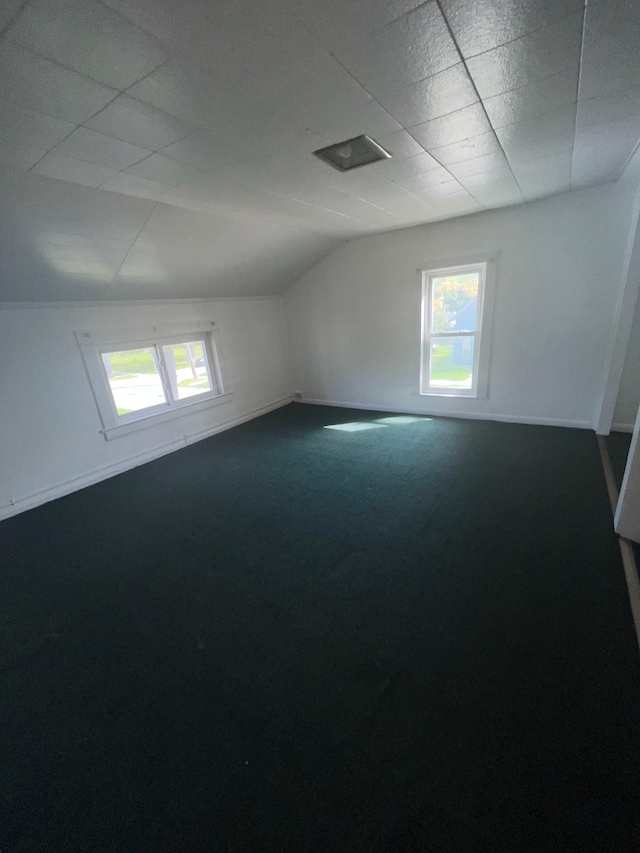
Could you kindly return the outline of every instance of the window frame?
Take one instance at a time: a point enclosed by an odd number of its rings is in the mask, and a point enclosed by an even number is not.
[[[132,327],[108,331],[84,331],[75,333],[102,425],[102,432],[106,441],[206,407],[224,402],[231,398],[232,390],[223,384],[218,345],[215,337],[219,326],[215,321],[199,322],[162,325],[151,327]],[[106,353],[139,349],[150,348],[155,351],[154,359],[167,402],[122,415],[118,414],[102,355]],[[168,367],[162,346],[188,343],[202,340],[212,391],[178,399],[173,394]]]
[[[437,265],[424,267],[419,271],[421,275],[421,339],[419,392],[421,396],[453,397],[487,399],[489,395],[489,372],[490,338],[493,313],[493,302],[495,282],[495,253],[491,255],[476,255],[448,263],[442,262]],[[476,328],[474,332],[465,331],[431,332],[433,278],[476,271],[480,272]],[[430,386],[429,381],[432,338],[449,338],[474,338],[474,356],[472,368],[472,388],[449,388]]]

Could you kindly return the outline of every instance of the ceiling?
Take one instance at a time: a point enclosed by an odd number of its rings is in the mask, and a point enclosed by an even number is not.
[[[0,0],[0,223],[3,227],[1,299],[98,299],[279,293],[343,239],[515,204],[618,179],[640,137],[640,3],[631,0],[565,0],[233,0]],[[313,150],[361,133],[368,133],[392,153],[393,158],[343,175],[315,159]]]

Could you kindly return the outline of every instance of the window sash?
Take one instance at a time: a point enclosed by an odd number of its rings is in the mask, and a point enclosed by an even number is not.
[[[102,344],[96,347],[100,363],[103,382],[109,402],[111,413],[115,424],[123,424],[173,409],[219,396],[224,393],[213,335],[197,332],[193,334],[166,335],[127,342],[123,341],[109,344]],[[125,414],[118,414],[115,400],[102,357],[106,353],[119,352],[145,348],[152,349],[166,401],[157,405],[147,407]],[[195,341],[203,343],[203,354],[205,359],[211,390],[194,396],[181,399],[174,395],[170,378],[170,374],[163,347],[178,344],[183,345]]]
[[[420,390],[422,394],[438,396],[478,397],[481,333],[483,320],[486,272],[486,263],[482,262],[423,271],[422,306],[422,348]],[[475,331],[448,331],[432,332],[433,308],[433,293],[434,279],[449,275],[456,275],[474,272],[478,272],[478,305]],[[469,389],[431,385],[432,338],[474,338],[474,354],[472,368],[472,385]]]

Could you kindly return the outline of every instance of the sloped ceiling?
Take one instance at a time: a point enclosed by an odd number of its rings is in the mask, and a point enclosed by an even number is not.
[[[640,2],[629,0],[565,0],[217,0],[0,0],[0,299],[112,299],[279,293],[343,239],[527,201],[617,179],[640,138]],[[313,158],[314,149],[366,132],[391,151],[392,159],[344,175]]]

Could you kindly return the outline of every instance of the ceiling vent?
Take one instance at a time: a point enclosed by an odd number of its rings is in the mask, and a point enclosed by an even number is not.
[[[314,152],[315,156],[342,172],[357,168],[378,161],[391,158],[393,156],[367,135],[363,135],[319,149]]]

